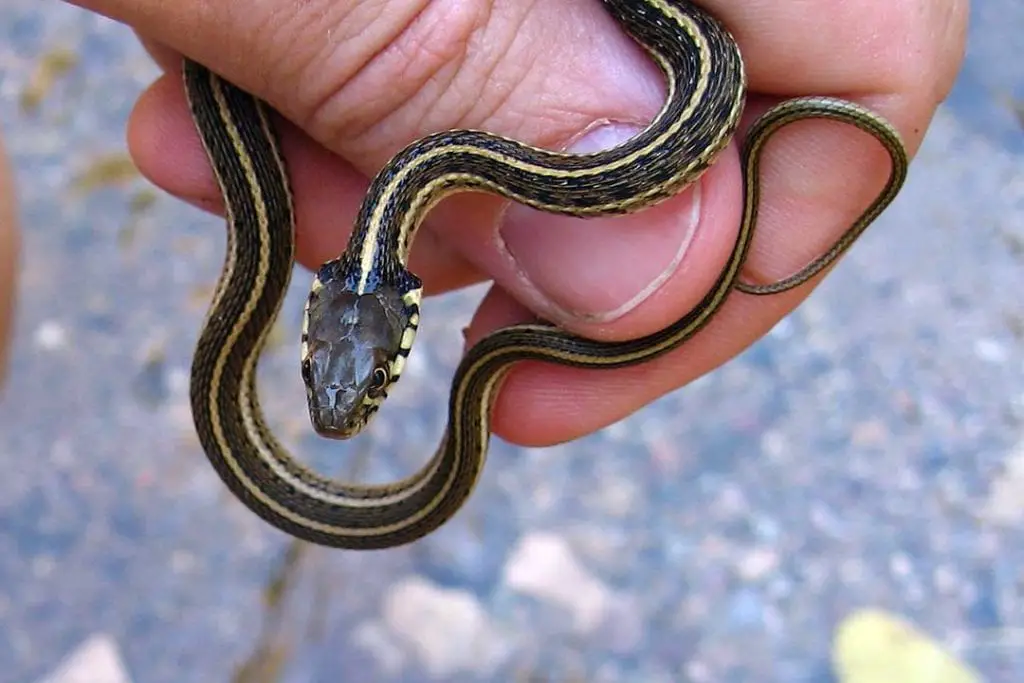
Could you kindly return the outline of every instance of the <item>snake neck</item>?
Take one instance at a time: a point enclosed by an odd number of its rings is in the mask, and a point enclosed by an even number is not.
[[[209,346],[212,355],[228,375],[240,373],[243,368],[231,366],[235,358],[247,358],[262,345],[266,329],[276,317],[289,285],[294,251],[294,212],[291,189],[278,137],[266,106],[257,99],[196,63],[186,60],[183,68],[189,103],[217,181],[225,200],[228,235],[225,264],[209,310],[201,347]],[[229,354],[228,350],[239,350],[243,353]]]

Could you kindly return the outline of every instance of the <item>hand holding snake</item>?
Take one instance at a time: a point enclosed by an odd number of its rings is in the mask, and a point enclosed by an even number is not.
[[[783,275],[788,273],[785,271],[791,272],[799,270],[802,263],[797,263],[792,266],[786,268],[781,272],[779,274]],[[584,354],[586,357],[591,358],[595,357],[596,350],[595,352],[594,348],[596,348],[596,347],[592,348],[588,351],[588,352]],[[695,310],[710,310],[707,305],[708,304],[701,304],[697,306],[696,306]],[[605,331],[605,336],[613,336],[617,337],[620,336],[615,333],[616,331],[612,330],[609,335],[608,331]],[[769,277],[763,279],[765,282],[769,282],[777,279],[773,277],[775,276],[767,276]],[[573,326],[574,325],[567,324],[563,327],[580,327],[579,322],[577,322],[577,325]],[[655,329],[660,325],[664,325],[665,322],[659,324],[653,325],[648,326]],[[706,189],[704,194],[706,195],[710,195],[711,191],[707,189]],[[765,233],[765,229],[762,227],[758,228],[761,233]],[[674,377],[673,376],[672,381],[678,381],[678,375]],[[407,311],[406,312],[407,317],[411,315],[412,314]],[[693,348],[693,345],[687,345],[687,348]],[[727,308],[724,315],[728,315],[728,309]],[[705,228],[705,225],[701,224],[701,229]],[[722,259],[718,259],[720,260],[715,262],[720,264],[721,260]],[[768,191],[766,188],[766,196],[768,196]],[[760,304],[760,306],[764,307],[766,305],[764,304]],[[914,140],[911,139],[911,145],[913,144]],[[714,173],[715,168],[709,175],[710,178],[711,173]],[[792,300],[791,298],[790,303],[792,306],[793,298]],[[665,367],[665,365],[664,364],[662,367],[663,371]],[[865,183],[868,187],[870,183]],[[715,287],[710,288],[714,291]],[[691,308],[693,307],[691,302],[690,304]],[[376,536],[372,538],[381,538]],[[828,246],[826,242],[824,246]],[[687,256],[689,257],[690,255],[688,252]],[[667,283],[666,287],[668,288],[669,286]],[[730,306],[732,306],[731,300],[730,302]],[[712,283],[713,286],[716,283]],[[693,287],[696,287],[695,283]],[[656,387],[653,389],[656,391]],[[709,185],[711,184],[709,180]],[[706,197],[706,203],[707,201],[708,197],[707,199]],[[348,275],[346,274],[346,279]],[[762,279],[757,279],[760,281]],[[740,297],[743,298],[747,298],[745,297]],[[679,311],[682,312],[686,312],[684,311]],[[626,336],[627,335],[622,335],[622,336]],[[637,335],[633,335],[631,336],[635,336]],[[421,503],[424,501],[420,501]],[[810,255],[813,256],[813,254]],[[422,268],[421,271],[423,270]],[[604,326],[607,327],[609,326]],[[596,336],[598,335],[593,335]],[[472,356],[472,351],[471,354]]]

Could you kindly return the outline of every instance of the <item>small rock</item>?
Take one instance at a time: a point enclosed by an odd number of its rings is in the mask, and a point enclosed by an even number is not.
[[[741,578],[746,581],[757,581],[765,578],[778,568],[780,559],[777,552],[768,548],[758,548],[745,554],[739,563],[738,572]]]
[[[189,574],[194,572],[198,564],[198,559],[196,555],[190,552],[183,550],[175,550],[171,555],[170,565],[173,572],[177,574]]]
[[[901,579],[905,579],[913,574],[913,566],[910,557],[906,554],[897,552],[890,556],[889,561],[890,573],[895,577]]]
[[[1006,363],[1009,358],[1009,352],[1006,347],[995,339],[987,338],[982,338],[975,341],[974,346],[975,356],[984,361],[994,364],[1001,364]]]
[[[577,559],[566,541],[560,536],[549,533],[534,533],[523,538],[511,554],[504,571],[504,581],[511,589],[541,600],[553,603],[569,611],[573,616],[574,626],[577,631],[588,633],[599,627],[614,603],[614,597],[610,589],[590,573]]]
[[[113,638],[105,634],[96,634],[88,639],[60,663],[55,671],[43,678],[37,683],[131,683],[130,677],[123,663],[116,643]]]
[[[42,323],[35,331],[34,340],[37,346],[46,351],[56,351],[66,346],[67,342],[67,335],[66,328],[57,321],[50,320]]]
[[[461,590],[442,588],[420,577],[410,577],[396,583],[384,597],[383,618],[396,640],[411,648],[433,678],[447,679],[461,672],[489,674],[500,664],[508,649],[496,632],[482,606],[472,594]]]
[[[639,508],[643,499],[642,493],[639,486],[634,482],[619,478],[610,478],[593,492],[592,498],[601,511],[615,518],[625,518]]]

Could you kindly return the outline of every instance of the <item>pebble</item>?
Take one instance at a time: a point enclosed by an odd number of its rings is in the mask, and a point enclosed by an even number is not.
[[[572,616],[575,630],[581,633],[589,633],[600,627],[616,601],[612,591],[602,582],[588,571],[577,558],[565,539],[555,534],[546,532],[537,532],[523,537],[511,553],[503,574],[505,584],[513,590],[545,602],[552,603],[568,611]]]
[[[65,326],[58,322],[53,320],[49,320],[41,323],[37,328],[35,332],[34,339],[37,346],[44,351],[56,351],[65,347],[67,343],[67,332]]]
[[[740,577],[746,581],[756,581],[766,578],[778,568],[780,560],[777,552],[769,548],[755,548],[744,555],[739,564],[738,571]]]
[[[500,664],[506,655],[506,647],[479,601],[470,592],[440,587],[418,576],[410,576],[395,583],[385,596],[382,611],[383,619],[394,640],[413,652],[433,679],[446,679],[460,673],[489,674]],[[389,654],[383,664],[394,666],[394,656]],[[379,647],[374,647],[374,652],[383,652]]]
[[[974,346],[975,355],[981,360],[995,364],[1002,364],[1007,362],[1010,357],[1010,353],[1006,346],[993,339],[987,338],[983,338],[975,341]]]
[[[131,679],[122,660],[116,641],[108,634],[95,634],[84,642],[61,662],[54,671],[38,681],[38,683],[131,683]]]

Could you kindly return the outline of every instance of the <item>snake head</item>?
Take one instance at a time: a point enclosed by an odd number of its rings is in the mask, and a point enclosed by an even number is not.
[[[327,279],[317,276],[307,303],[303,327],[302,376],[306,388],[308,408],[312,424],[317,433],[328,438],[345,439],[353,437],[365,427],[383,402],[391,385],[398,380],[416,332],[421,289],[417,286],[412,289],[387,286],[379,286],[362,294],[357,293],[346,279]]]

